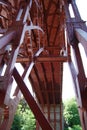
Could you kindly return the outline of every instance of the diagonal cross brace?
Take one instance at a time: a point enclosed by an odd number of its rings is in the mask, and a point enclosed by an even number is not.
[[[35,63],[33,60],[31,63],[29,63],[28,67],[27,65],[22,76],[22,78],[25,82],[27,80],[30,74],[33,67]],[[33,58],[37,58],[44,50],[44,48],[40,48],[36,53]],[[19,89],[18,85],[14,93],[14,96],[17,92],[18,94]]]
[[[50,124],[46,118],[38,105],[34,99],[32,95],[24,82],[22,78],[19,74],[17,70],[15,69],[17,68],[14,68],[13,75],[21,91],[24,96],[24,97],[31,109],[39,123],[43,130],[53,130],[53,129]]]

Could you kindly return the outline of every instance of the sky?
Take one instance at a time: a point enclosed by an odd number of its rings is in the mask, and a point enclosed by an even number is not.
[[[87,0],[76,0],[76,2],[78,6],[78,8],[80,12],[80,14],[83,20],[87,21]]]
[[[64,63],[64,67],[63,76],[64,74],[63,79],[63,94],[62,95],[63,101],[65,101],[74,97],[75,97],[74,88],[73,90],[74,86],[73,82],[70,71],[68,64],[69,63]]]
[[[67,63],[65,63],[64,67],[64,71],[63,74],[64,72],[63,83],[63,93],[62,98],[63,96],[63,101],[65,101],[71,98],[75,97],[74,89],[74,85],[72,79],[70,71]],[[81,18],[85,21],[87,21],[87,0],[76,0],[78,7],[78,8],[80,12]],[[82,57],[83,59],[83,63],[84,67],[87,68],[87,64],[85,61],[87,61],[87,59],[85,55],[84,50],[81,46],[82,45],[80,45]],[[87,77],[87,69],[86,70],[85,68],[85,73]]]

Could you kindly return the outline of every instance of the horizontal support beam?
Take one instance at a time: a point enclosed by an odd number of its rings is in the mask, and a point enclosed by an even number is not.
[[[36,58],[35,56],[35,61],[38,62],[65,62],[69,59],[68,58],[67,56],[53,56],[55,57],[51,56],[53,57],[49,56],[47,57],[38,57]],[[20,63],[25,62],[30,62],[32,61],[28,58],[17,58],[17,62],[22,62]]]
[[[53,57],[49,56],[47,57],[39,57],[35,60],[38,62],[66,62],[67,60],[67,56],[51,56]]]

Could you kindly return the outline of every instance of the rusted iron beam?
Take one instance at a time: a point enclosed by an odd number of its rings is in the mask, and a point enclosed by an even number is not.
[[[75,64],[76,63],[78,71],[78,75],[79,85],[81,86],[79,86],[81,90],[82,91],[83,91],[86,79],[86,78],[83,65],[80,52],[79,48],[77,43],[71,48],[73,48],[73,52],[76,60]]]
[[[80,28],[84,30],[87,30],[86,27],[85,21],[82,20],[80,16],[80,14],[76,5],[75,1],[73,0],[70,1],[69,3],[65,0],[64,0],[65,4],[64,3],[66,18],[66,25],[69,39],[69,44],[73,45],[76,41],[77,40],[76,37],[75,33],[75,29]],[[72,16],[70,14],[69,5],[70,3],[71,5],[75,16],[73,19]]]
[[[26,72],[27,70],[25,78],[28,78],[35,63],[33,60],[27,67]],[[44,49],[45,48],[40,48],[34,56],[34,58],[36,58],[41,54]]]
[[[28,80],[28,78],[35,63],[33,60],[27,67],[26,65],[26,67],[22,76],[22,77],[26,83],[26,80]],[[35,57],[37,57],[41,54],[44,49],[45,48],[40,48],[36,53],[34,56]],[[40,92],[39,88],[37,87],[34,89],[37,90],[40,97],[41,97],[42,97],[41,93]],[[19,89],[18,85],[15,91],[14,95],[18,93]],[[43,104],[44,104],[43,101],[43,99],[41,98],[42,100],[41,99],[42,103]]]
[[[71,73],[74,85],[74,91],[77,98],[77,100],[80,95],[80,93],[78,89],[76,81],[77,75],[77,73],[74,65],[72,61],[68,62],[68,63]],[[80,96],[80,98],[81,98],[81,97]],[[81,104],[81,103],[80,102],[80,104]]]
[[[0,37],[0,49],[1,49],[5,46],[9,44],[10,41],[11,43],[11,41],[16,35],[16,31],[10,31],[6,32],[6,34],[4,36]]]
[[[87,110],[87,101],[86,96],[87,92],[87,88],[86,85],[87,87],[87,82],[86,75],[85,74],[83,65],[80,52],[78,45],[79,44],[75,44],[75,46],[73,48],[74,55],[76,60],[76,62],[78,73],[77,77],[78,83],[78,91],[80,91],[80,93],[82,108],[85,108],[83,109]]]
[[[27,24],[24,23],[24,24],[19,21],[16,21],[21,19],[20,18],[20,17],[22,16],[18,17],[18,19],[15,21],[14,26],[13,28],[9,29],[8,30],[5,35],[0,38],[1,48],[1,49],[5,46],[9,44],[12,39],[14,40],[13,41],[13,45],[14,43],[12,50],[7,66],[5,73],[3,77],[0,77],[1,81],[3,84],[3,89],[4,93],[2,99],[3,97],[4,101],[3,103],[8,104],[10,96],[9,95],[9,94],[11,90],[11,85],[10,80],[11,82],[12,71],[13,71],[16,60],[19,50],[21,44],[23,43],[24,39],[25,31],[27,31],[27,27],[26,29]],[[30,1],[28,7],[26,4],[26,8],[23,13],[23,22],[25,22],[28,16],[28,10],[29,12],[31,2]],[[28,27],[29,30],[28,31],[32,29],[41,29],[40,27],[31,25],[29,26]],[[30,73],[31,70],[34,64],[32,63],[34,62],[32,62],[28,69],[27,74]],[[36,54],[35,56],[37,57],[43,50],[42,47]],[[12,38],[14,38],[15,34],[14,36],[15,32],[17,34],[16,37],[17,35],[16,39],[14,39]],[[6,97],[5,95],[6,93]],[[4,98],[5,96],[5,100]]]
[[[33,25],[33,24],[30,17],[29,14],[30,9],[32,5],[32,0],[31,0],[26,3],[28,4],[24,4],[24,8],[20,9],[20,10],[17,17],[12,26],[12,28],[8,28],[8,30],[2,30],[0,31],[4,34],[1,38],[0,36],[0,49],[1,49],[9,44],[11,44],[11,40],[12,41],[12,45],[13,44],[11,49],[12,49],[10,56],[9,54],[9,58],[6,62],[7,66],[6,70],[4,74],[5,75],[0,77],[2,84],[0,84],[0,85],[4,85],[0,87],[3,87],[4,91],[2,92],[0,90],[0,95],[3,97],[0,98],[4,100],[1,102],[0,103],[7,105],[6,104],[8,105],[10,109],[10,113],[8,119],[4,120],[3,124],[2,125],[0,130],[9,130],[11,124],[14,116],[14,114],[16,110],[18,103],[17,101],[21,100],[20,99],[20,97],[18,97],[19,93],[19,89],[18,92],[14,95],[17,96],[13,99],[14,100],[10,99],[10,94],[12,87],[11,81],[12,77],[12,73],[14,68],[17,56],[19,51],[20,45],[24,42],[25,32],[28,31],[32,30],[34,29],[39,30],[43,32],[43,30],[38,26]],[[36,63],[32,62],[27,68],[26,72],[25,70],[24,78],[28,78],[29,75],[31,71],[33,66]],[[43,51],[42,47],[35,55],[35,57],[39,56],[39,54]],[[8,6],[7,3],[5,5],[4,1],[1,0],[0,2],[6,6]],[[28,23],[27,25],[27,23],[28,19],[31,24],[32,22],[32,25],[28,26],[30,24]],[[2,96],[1,94],[2,94],[4,95]],[[14,37],[17,36],[16,38]],[[51,128],[50,130],[52,130]],[[50,128],[50,125],[49,126]]]
[[[68,58],[66,57],[68,56],[50,56],[46,57],[39,57],[35,60],[38,62],[66,62]]]
[[[74,65],[72,61],[69,62],[69,65],[73,79],[74,83],[74,88],[76,96],[78,106],[80,117],[83,130],[87,130],[86,128],[86,124],[85,122],[87,119],[87,117],[83,115],[87,112],[87,107],[86,103],[87,105],[87,100],[86,98],[87,94],[86,96],[87,91],[85,87],[86,85],[87,80],[85,75],[84,68],[82,62],[81,55],[79,50],[78,43],[75,43],[73,47],[72,47],[75,59],[76,62],[75,63],[77,67],[77,69],[76,71]]]
[[[66,16],[67,20],[66,23],[68,35],[70,45],[72,45],[72,47],[75,59],[76,69],[77,69],[76,71],[74,65],[72,61],[73,60],[69,61],[69,65],[72,75],[74,83],[74,87],[76,95],[76,97],[78,105],[79,108],[78,108],[80,116],[82,128],[83,130],[87,130],[87,124],[86,126],[87,122],[86,124],[87,118],[87,98],[86,100],[87,92],[86,88],[87,84],[87,80],[85,74],[83,65],[80,52],[78,45],[80,41],[81,45],[82,44],[87,54],[87,45],[86,47],[87,40],[86,42],[87,31],[85,23],[81,18],[77,7],[75,1],[76,0],[70,0],[69,2],[66,0],[64,0],[65,4],[64,3]],[[71,17],[69,9],[69,4],[71,4],[74,14],[74,18]],[[71,58],[72,60],[72,57]]]
[[[29,76],[33,67],[35,63],[33,60],[27,67],[26,65],[24,72],[22,76],[22,77],[25,82],[27,78],[28,79]],[[44,48],[40,48],[36,53],[34,56],[35,57],[37,57],[43,52]],[[14,93],[14,96],[17,95],[18,91],[19,93],[19,88],[18,85]],[[38,89],[37,87],[36,89]]]
[[[80,28],[76,28],[75,31],[76,37],[78,40],[82,45],[83,46],[87,56],[87,32],[83,30]]]
[[[5,96],[5,104],[7,104],[9,106],[9,108],[11,108],[11,106],[13,106],[13,109],[10,109],[10,113],[9,113],[10,115],[9,115],[9,120],[8,120],[7,126],[6,126],[6,130],[9,130],[9,128],[11,128],[11,124],[12,124],[14,118],[14,115],[17,108],[17,106],[21,98],[21,93],[20,90],[18,86],[16,88],[15,92],[14,93],[13,96],[15,96],[14,99],[11,99],[9,98],[9,92],[7,91],[6,96]],[[29,66],[26,67],[25,70],[23,74],[22,77],[25,81],[26,82],[26,78],[28,78],[29,75],[31,71],[30,70],[32,70],[32,67],[33,67],[32,64]],[[43,51],[43,48],[41,48],[37,51],[37,53],[35,54],[35,56],[39,56],[39,54]],[[26,76],[26,74],[28,75]],[[13,112],[11,113],[11,111]],[[5,130],[5,127],[4,130]],[[25,78],[25,77],[27,77]],[[3,125],[2,126],[3,127]],[[33,65],[34,65],[34,64]],[[28,71],[29,70],[29,71]],[[7,100],[7,101],[6,101]]]
[[[70,64],[69,65],[72,76],[74,85],[74,89],[76,97],[78,109],[80,117],[80,119],[82,127],[83,130],[87,130],[87,122],[86,124],[87,118],[87,110],[84,109],[83,102],[82,103],[83,100],[80,89],[80,85],[76,83],[79,81],[77,81],[78,77],[77,79],[78,75],[76,71],[72,61],[68,63]],[[86,101],[85,104],[87,104]]]
[[[14,68],[13,75],[18,85],[26,100],[31,109],[35,116],[41,126],[43,130],[47,129],[48,130],[53,130],[50,124],[47,120],[43,113],[37,104],[29,90],[25,84],[21,77],[16,69],[17,68]]]
[[[66,56],[57,56],[59,57],[56,56],[52,57],[54,56],[42,57],[40,56],[34,59],[36,60],[34,61],[39,62],[64,62],[68,61],[68,57]],[[17,62],[21,62],[21,63],[25,62],[29,62],[32,61],[28,59],[30,58],[17,58]]]

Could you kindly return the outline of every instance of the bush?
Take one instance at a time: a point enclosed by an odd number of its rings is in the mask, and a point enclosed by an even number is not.
[[[76,103],[75,99],[72,99],[64,103],[64,117],[66,126],[70,126],[71,127],[75,125],[80,125],[80,120],[78,111],[77,107],[77,103]]]
[[[18,108],[15,115],[11,130],[35,130],[36,125],[35,124],[35,119],[33,114],[27,104],[25,100],[23,98],[20,102],[20,105],[19,103]]]
[[[82,130],[80,123],[80,120],[77,106],[76,100],[74,99],[75,98],[71,99],[65,102],[64,105],[64,130]]]
[[[79,125],[74,125],[72,128],[70,127],[63,129],[66,130],[82,130],[81,126]]]

